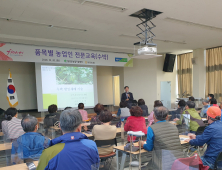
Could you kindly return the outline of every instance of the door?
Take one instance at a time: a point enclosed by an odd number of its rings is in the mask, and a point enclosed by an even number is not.
[[[161,100],[164,106],[168,108],[169,109],[171,109],[171,81],[161,81],[161,86],[160,84],[161,88]]]

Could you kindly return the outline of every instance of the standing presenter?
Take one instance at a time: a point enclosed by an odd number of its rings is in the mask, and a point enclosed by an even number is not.
[[[129,87],[127,86],[124,87],[125,92],[123,94],[122,92],[121,100],[122,102],[125,101],[128,103],[132,103],[133,99],[134,101],[133,95],[130,91],[129,93]]]

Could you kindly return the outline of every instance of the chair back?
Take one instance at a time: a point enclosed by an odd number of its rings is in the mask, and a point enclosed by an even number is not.
[[[218,162],[220,162],[220,168],[221,168],[222,154],[222,152],[220,152],[215,162],[214,168],[217,169],[218,167]]]
[[[195,134],[197,135],[201,135],[204,131],[206,127],[207,126],[202,126],[198,127],[198,128]]]
[[[117,141],[115,137],[114,139],[106,140],[95,140],[95,142],[98,148],[99,147],[106,145],[116,145],[117,147]]]

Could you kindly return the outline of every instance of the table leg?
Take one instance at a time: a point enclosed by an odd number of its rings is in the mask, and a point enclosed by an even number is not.
[[[124,168],[125,163],[126,159],[126,155],[127,157],[126,153],[123,153],[122,156],[120,168],[120,170],[123,170]]]
[[[118,156],[119,150],[116,150],[116,159],[117,169],[115,170],[119,170],[119,161]]]

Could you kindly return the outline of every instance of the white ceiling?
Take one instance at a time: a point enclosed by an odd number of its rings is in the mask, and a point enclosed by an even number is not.
[[[74,28],[83,29],[88,30],[85,32],[66,29],[52,28],[42,25],[34,24],[30,24],[0,19],[0,41],[5,42],[51,46],[97,50],[106,51],[133,53],[133,43],[138,42],[139,39],[132,37],[141,31],[135,25],[141,22],[138,18],[129,17],[129,15],[144,8],[160,11],[164,13],[157,16],[153,21],[157,27],[152,31],[156,34],[156,39],[179,42],[181,43],[172,43],[160,41],[154,41],[158,46],[158,53],[164,53],[168,52],[175,53],[181,53],[199,48],[208,48],[222,45],[222,24],[221,20],[222,12],[222,0],[216,0],[212,1],[206,0],[132,0],[97,0],[108,4],[128,8],[123,12],[119,12],[108,9],[95,6],[82,5],[76,1],[70,0],[0,0],[0,18],[5,18],[22,21]],[[165,18],[171,18],[183,21],[187,21],[194,24],[182,22],[176,22]],[[119,35],[130,35],[128,37]],[[217,27],[211,28],[206,26]]]

